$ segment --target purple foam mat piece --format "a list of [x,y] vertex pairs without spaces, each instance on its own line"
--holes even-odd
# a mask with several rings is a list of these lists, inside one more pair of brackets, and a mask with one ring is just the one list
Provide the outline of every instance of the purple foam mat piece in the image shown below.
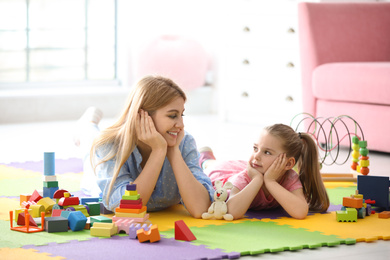
[[226,253],[219,249],[209,249],[202,245],[194,245],[189,242],[178,241],[172,238],[167,238],[161,237],[160,241],[152,243],[148,242],[141,243],[137,240],[131,239],[127,236],[112,236],[114,237],[102,239],[95,237],[85,241],[72,240],[67,243],[51,243],[41,246],[27,245],[22,247],[25,249],[35,249],[42,253],[49,253],[53,256],[61,256],[70,259],[82,259],[86,260],[91,259],[101,259],[109,256],[110,259],[167,259],[171,260],[178,259],[236,259],[240,257],[240,253],[236,252],[232,252]]
[[289,217],[289,215],[282,209],[284,208],[274,208],[276,209],[258,210],[260,211],[248,210],[245,215],[247,219],[262,219],[264,218],[275,219],[283,217]]
[[[83,164],[82,159],[78,158],[71,158],[67,159],[55,159],[55,173],[57,174],[70,173],[68,172],[74,173],[78,173],[83,171]],[[7,166],[38,172],[44,172],[44,164],[43,160],[41,161],[35,162],[31,161],[19,163],[20,162],[9,163],[11,164],[4,164]]]

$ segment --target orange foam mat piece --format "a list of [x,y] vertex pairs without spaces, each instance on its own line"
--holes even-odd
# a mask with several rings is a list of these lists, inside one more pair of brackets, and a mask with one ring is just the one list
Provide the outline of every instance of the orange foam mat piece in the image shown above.
[[309,231],[318,231],[325,235],[335,235],[343,239],[350,238],[356,239],[357,242],[371,242],[379,239],[390,240],[390,224],[388,219],[380,219],[377,214],[370,215],[363,219],[358,219],[357,222],[338,222],[336,219],[336,212],[333,212],[325,214],[316,214],[308,216],[303,220],[299,220],[285,217],[278,219],[262,219],[262,221],[271,221],[281,225],[289,225],[294,228],[303,228]]
[[0,253],[1,259],[19,259],[40,260],[58,260],[67,259],[64,257],[58,256],[52,257],[47,253],[38,253],[37,250],[33,249],[13,248],[0,248]]

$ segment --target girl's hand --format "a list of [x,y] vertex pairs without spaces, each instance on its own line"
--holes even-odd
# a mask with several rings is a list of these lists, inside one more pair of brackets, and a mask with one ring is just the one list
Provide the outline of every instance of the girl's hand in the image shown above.
[[279,181],[286,171],[285,169],[287,162],[286,154],[284,153],[282,153],[276,158],[272,164],[268,169],[264,175],[264,180],[267,181]]
[[141,141],[150,147],[152,150],[157,149],[167,149],[167,143],[163,136],[156,130],[154,123],[152,119],[145,110],[140,110],[140,111],[137,118],[137,123],[136,130],[139,142],[140,141]]
[[258,178],[263,179],[263,174],[259,172],[259,171],[252,167],[250,162],[248,162],[247,167],[247,171],[248,175],[252,181],[254,178]]

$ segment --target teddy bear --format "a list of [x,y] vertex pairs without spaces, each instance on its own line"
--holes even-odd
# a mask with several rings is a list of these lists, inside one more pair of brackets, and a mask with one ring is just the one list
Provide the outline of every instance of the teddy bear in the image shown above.
[[215,186],[214,201],[211,205],[208,210],[208,212],[203,213],[202,216],[203,219],[209,219],[213,218],[218,219],[222,219],[222,218],[229,221],[233,220],[233,216],[231,214],[227,214],[227,206],[226,202],[225,202],[228,196],[228,190],[233,188],[233,184],[229,181],[224,184],[224,186],[222,181],[217,180],[216,182],[215,180]]

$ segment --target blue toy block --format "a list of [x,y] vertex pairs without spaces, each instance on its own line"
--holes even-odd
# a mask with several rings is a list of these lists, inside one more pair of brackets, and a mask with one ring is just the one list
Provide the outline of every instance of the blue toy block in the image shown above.
[[80,211],[70,211],[68,218],[69,226],[72,231],[78,231],[83,230],[85,226],[87,221],[87,217]]
[[44,155],[44,175],[48,176],[55,175],[55,153],[53,152],[45,152]]
[[93,202],[99,202],[100,198],[96,197],[82,197],[84,198],[80,198],[80,204],[86,205],[86,203]]
[[67,218],[68,220],[68,217],[71,211],[69,211],[63,210],[61,213],[61,217]]
[[48,197],[52,198],[54,197],[54,193],[60,188],[58,187],[43,187],[43,197]]
[[375,200],[375,207],[383,208],[386,210],[390,210],[389,191],[390,182],[389,177],[385,176],[358,175],[357,182],[357,189],[359,193],[363,195],[365,199]]

